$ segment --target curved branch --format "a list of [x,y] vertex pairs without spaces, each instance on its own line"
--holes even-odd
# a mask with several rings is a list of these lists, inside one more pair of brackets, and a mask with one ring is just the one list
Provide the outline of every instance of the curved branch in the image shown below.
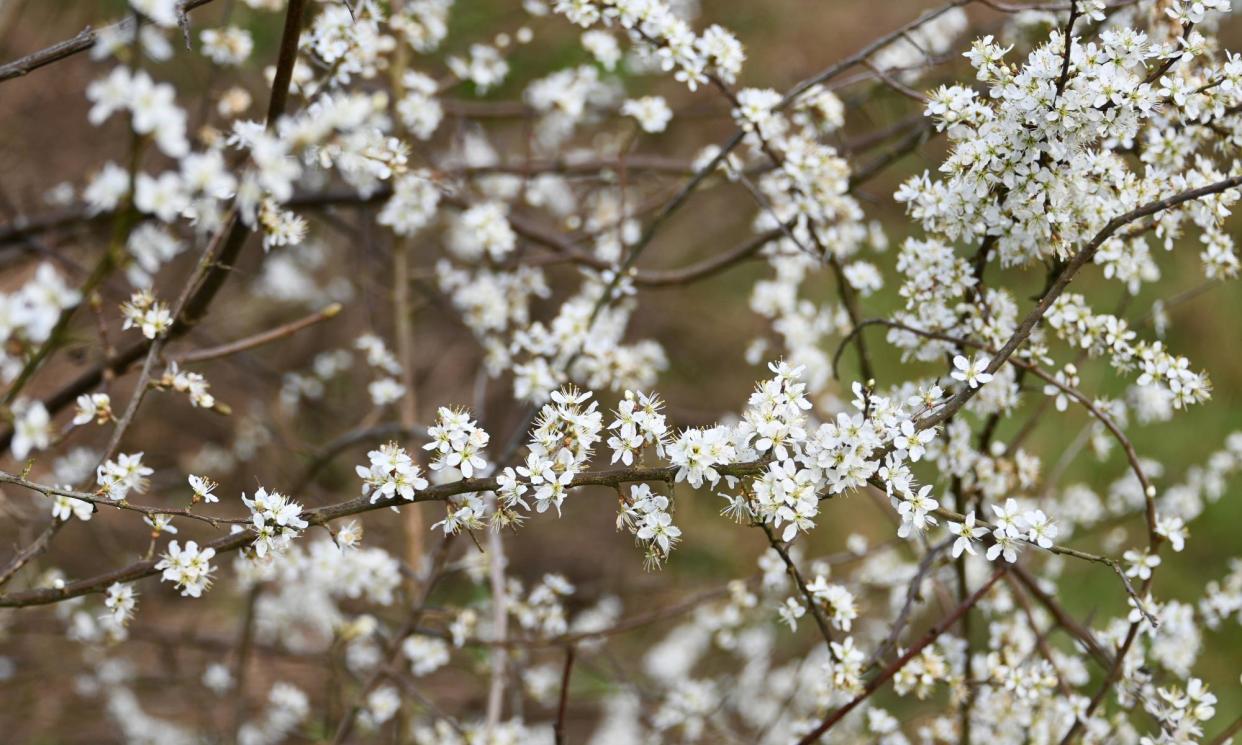
[[1007,572],[1007,567],[1001,567],[973,594],[962,603],[951,613],[934,626],[927,635],[886,668],[875,678],[866,685],[863,692],[846,704],[827,715],[820,724],[798,741],[798,745],[810,745],[818,741],[820,737],[847,714],[868,698],[909,663],[917,655],[930,645],[972,607],[982,599],[992,587]]
[[[1037,304],[1020,323],[1008,340],[989,362],[985,372],[995,373],[1026,339],[1080,269],[1091,261],[1103,243],[1122,227],[1137,220],[1203,197],[1217,194],[1242,186],[1242,174],[1154,201],[1112,219],[1069,261]],[[939,411],[919,421],[916,426],[925,429],[948,420],[978,392],[979,388],[966,387],[947,402]]]
[[[1029,372],[1072,398],[1083,407],[1109,431],[1122,447],[1131,468],[1142,487],[1147,500],[1147,518],[1150,543],[1158,543],[1159,539],[1155,531],[1156,516],[1153,498],[1155,491],[1142,466],[1141,461],[1132,443],[1112,418],[1105,412],[1101,410],[1082,392],[1058,379],[1035,364],[1018,357],[1010,357],[1006,362]],[[879,325],[964,347],[976,348],[993,355],[998,353],[990,346],[974,340],[942,333],[924,330],[899,322],[886,319],[868,319],[846,336],[839,346],[834,358],[834,373],[836,363],[849,340],[855,337],[862,328],[872,325]]]
[[[460,494],[493,491],[499,488],[497,478],[467,479],[431,486],[416,493],[413,501],[397,497],[372,500],[368,497],[361,497],[336,504],[304,511],[300,516],[311,526],[324,525],[335,519],[416,502],[443,501]],[[114,582],[128,582],[156,574],[155,562],[153,558],[92,577],[68,583],[61,587],[34,589],[0,596],[0,607],[18,607],[56,603],[70,598],[101,591]],[[568,488],[587,486],[615,486],[636,482],[667,482],[675,478],[678,466],[638,467],[626,469],[611,469],[581,473],[570,482]],[[255,536],[249,531],[241,531],[210,542],[204,546],[214,549],[217,554],[239,550],[249,545]],[[763,463],[754,462],[715,467],[723,476],[747,476],[761,473]]]

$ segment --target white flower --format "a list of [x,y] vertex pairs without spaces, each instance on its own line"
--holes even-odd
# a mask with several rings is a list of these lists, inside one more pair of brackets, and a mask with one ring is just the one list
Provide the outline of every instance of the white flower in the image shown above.
[[934,428],[923,430],[916,430],[914,423],[909,420],[903,420],[900,426],[901,434],[894,438],[894,444],[898,449],[907,453],[911,461],[918,462],[926,451],[926,446],[935,439],[936,433]]
[[1028,530],[1028,540],[1044,549],[1051,549],[1060,530],[1043,511],[1037,509],[1026,513],[1023,517],[1023,521],[1026,525]]
[[363,481],[362,492],[364,496],[370,495],[370,502],[374,503],[381,499],[392,499],[398,496],[408,501],[415,500],[416,492],[428,488],[428,481],[422,477],[421,470],[404,448],[399,447],[396,443],[390,442],[368,453],[369,466],[355,466],[356,473]]
[[361,524],[355,520],[349,520],[336,530],[334,537],[335,542],[338,547],[342,549],[352,549],[356,548],[360,545],[363,534],[363,530]]
[[368,392],[374,405],[378,407],[382,407],[399,401],[405,393],[405,387],[400,382],[393,378],[385,377],[371,382],[368,386]]
[[427,429],[432,441],[423,448],[435,451],[435,456],[430,466],[433,471],[454,468],[458,469],[464,478],[472,478],[476,472],[482,473],[489,467],[482,455],[489,441],[489,434],[476,425],[465,412],[442,407],[438,411],[437,424]]
[[778,614],[783,622],[789,625],[791,630],[796,630],[797,626],[797,620],[805,614],[806,608],[794,598],[786,598],[784,603],[778,607]]
[[462,259],[474,261],[486,255],[494,261],[501,261],[516,248],[516,236],[507,219],[508,207],[500,202],[486,202],[472,206],[466,210],[453,222],[448,244],[451,251]]
[[857,618],[858,612],[854,597],[845,586],[838,584],[830,584],[824,576],[818,574],[813,581],[807,586],[807,591],[821,604],[827,609],[829,618],[834,627],[847,632],[851,630],[853,620]]
[[163,382],[174,390],[188,395],[192,406],[211,409],[215,406],[215,400],[213,395],[209,393],[209,384],[203,375],[193,372],[180,370],[176,362],[172,362],[165,373]]
[[301,504],[277,492],[269,492],[261,487],[254,493],[253,498],[248,498],[243,492],[242,501],[251,510],[252,529],[256,535],[253,546],[256,555],[261,558],[267,555],[283,552],[308,524],[301,516],[303,509]]
[[253,49],[253,41],[249,32],[236,27],[229,27],[221,29],[206,29],[200,35],[204,54],[214,62],[221,65],[239,65],[247,59]]
[[990,505],[995,517],[998,528],[1012,537],[1020,537],[1026,530],[1025,515],[1019,513],[1019,505],[1011,498],[1006,500],[1005,505],[997,504]]
[[177,26],[179,9],[177,0],[130,0],[130,4],[133,9],[141,13],[160,26],[173,27]]
[[618,527],[627,526],[634,534],[637,539],[648,544],[648,562],[658,564],[664,560],[679,540],[682,532],[677,526],[673,525],[671,516],[668,512],[671,503],[667,496],[653,493],[648,484],[639,484],[631,487],[630,500],[618,517]]
[[157,536],[162,533],[177,534],[179,530],[171,524],[172,516],[157,514],[145,516],[143,520],[151,529],[152,537]]
[[1129,565],[1126,571],[1126,576],[1138,578],[1145,581],[1151,578],[1153,569],[1161,564],[1162,560],[1158,555],[1150,553],[1146,550],[1136,550],[1132,549],[1124,552],[1123,559]]
[[90,521],[94,511],[94,505],[90,502],[61,495],[54,495],[52,513],[54,519],[66,521],[73,517],[83,521]]
[[930,495],[933,487],[929,484],[921,487],[917,493],[910,495],[907,499],[899,501],[897,508],[902,521],[897,534],[903,538],[909,537],[912,533],[922,533],[928,525],[937,525],[937,519],[929,514],[939,507],[939,502]]
[[147,290],[138,290],[131,296],[130,300],[121,306],[123,319],[122,329],[136,328],[140,329],[144,337],[152,340],[166,333],[173,323],[172,313],[167,305],[157,300]]
[[193,502],[203,501],[209,503],[213,503],[218,502],[218,498],[212,492],[218,485],[209,478],[195,475],[189,475],[187,479],[194,495]]
[[96,469],[96,482],[98,486],[98,493],[103,497],[113,501],[124,501],[130,492],[145,493],[149,482],[147,478],[155,471],[142,464],[143,452],[133,454],[119,454],[115,460],[107,460]]
[[1063,387],[1076,387],[1079,383],[1079,378],[1076,366],[1068,363],[1063,370],[1056,373],[1055,378],[1060,385],[1046,384],[1043,390],[1044,394],[1055,397],[1056,410],[1064,412],[1068,407],[1070,397]]
[[986,558],[990,561],[994,561],[1001,555],[1009,563],[1016,563],[1022,545],[1020,541],[1003,528],[997,528],[992,531],[992,536],[995,542],[986,552]]
[[183,549],[175,539],[169,545],[168,550],[155,565],[156,570],[162,570],[161,581],[171,581],[179,587],[183,596],[198,597],[211,585],[211,574],[215,569],[209,564],[216,551],[208,546],[200,550],[196,541],[188,541]]
[[418,635],[414,635],[407,638],[402,644],[402,652],[411,661],[411,670],[414,676],[419,677],[433,672],[448,663],[450,654],[449,644],[440,639]]
[[625,101],[621,108],[621,114],[633,117],[644,132],[655,133],[664,131],[672,118],[672,112],[662,96],[646,96],[644,97]]
[[130,186],[129,176],[125,170],[113,162],[108,162],[97,171],[83,191],[83,196],[89,206],[91,212],[96,214],[102,212],[114,210],[129,192]]
[[14,459],[21,460],[27,457],[31,452],[48,448],[51,444],[53,432],[51,418],[44,404],[39,401],[31,402],[20,400],[13,407],[15,419],[10,451]]
[[1157,517],[1156,532],[1167,539],[1175,552],[1181,552],[1185,547],[1185,542],[1188,536],[1188,531],[1182,518],[1175,516],[1167,516],[1161,515]]
[[222,695],[233,687],[233,680],[231,672],[225,663],[215,662],[208,665],[202,676],[202,681],[205,687],[217,695]]
[[991,381],[994,376],[986,371],[991,359],[985,355],[979,355],[970,360],[960,355],[954,357],[953,362],[955,369],[950,375],[955,379],[967,383],[970,388],[977,388]]
[[605,69],[610,71],[614,69],[621,58],[621,50],[614,36],[604,31],[593,30],[582,33],[581,42],[583,46]]
[[985,531],[976,528],[975,510],[971,510],[962,522],[949,522],[948,527],[951,533],[957,536],[952,547],[952,558],[958,558],[964,551],[971,555],[975,555],[973,544]]
[[392,718],[400,708],[401,698],[396,689],[391,686],[380,686],[371,691],[367,696],[365,708],[360,714],[360,718],[366,728],[374,730]]
[[137,594],[131,584],[112,583],[107,589],[105,595],[105,606],[108,610],[112,622],[123,627],[132,617],[136,606]]

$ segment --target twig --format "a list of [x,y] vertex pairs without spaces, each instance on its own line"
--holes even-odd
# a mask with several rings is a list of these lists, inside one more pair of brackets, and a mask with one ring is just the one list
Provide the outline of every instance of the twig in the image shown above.
[[1046,633],[1039,628],[1033,609],[1019,581],[1014,578],[1013,574],[1007,574],[1004,579],[1011,587],[1015,598],[1022,609],[1031,631],[1035,638],[1036,645],[1040,654],[1051,666],[1055,675],[1058,689],[1065,700],[1070,700],[1073,694],[1064,680],[1064,676],[1056,662],[1051,649],[1047,644]]
[[1242,715],[1240,715],[1218,735],[1210,741],[1209,745],[1223,745],[1231,739],[1236,734],[1242,731]]
[[1070,11],[1063,34],[1063,42],[1065,46],[1060,74],[1056,84],[1053,100],[1054,104],[1062,93],[1069,79],[1070,65],[1073,46],[1073,29],[1080,12],[1077,0],[1070,0]]
[[1045,592],[1039,587],[1037,579],[1020,565],[1014,565],[1013,572],[1027,592],[1049,611],[1059,626],[1080,643],[1095,660],[1106,668],[1112,665],[1112,656],[1103,649],[1089,630],[1079,624],[1060,604],[1055,598]]
[[249,659],[254,640],[254,626],[256,606],[262,587],[256,583],[250,590],[246,597],[246,604],[239,632],[234,670],[234,692],[233,732],[235,741],[240,741],[240,734],[245,720],[246,706],[245,690]]
[[45,552],[53,539],[66,522],[62,520],[53,520],[40,534],[36,540],[15,554],[0,572],[0,588],[5,585],[30,561]]
[[770,546],[776,551],[785,565],[788,573],[806,602],[829,652],[835,658],[835,654],[832,650],[833,635],[830,626],[825,618],[817,600],[810,591],[795,563],[784,546],[777,539],[771,527],[766,523],[759,524],[767,536]]
[[378,667],[364,684],[356,703],[347,710],[337,727],[332,741],[333,745],[340,745],[347,742],[357,716],[362,707],[360,702],[374,687],[383,678],[399,665],[403,663],[404,657],[400,653],[400,648],[403,641],[414,632],[426,609],[427,600],[442,574],[449,547],[452,543],[453,536],[451,534],[444,537],[435,555],[431,572],[405,622],[389,643],[385,656],[386,662]]
[[554,726],[555,745],[566,745],[565,733],[564,729],[568,703],[571,672],[575,657],[575,648],[572,644],[566,647],[566,657],[562,673],[561,688],[556,721]]
[[[406,500],[399,497],[383,498],[373,501],[368,497],[361,497],[336,504],[304,511],[301,516],[310,525],[323,525],[340,518],[392,507],[400,507],[411,502],[442,501],[461,493],[494,491],[500,488],[495,478],[469,479],[431,486],[415,494],[414,500]],[[43,588],[8,594],[0,596],[0,607],[15,607],[47,604],[103,590],[110,583],[131,581],[155,574],[154,561],[146,560],[56,588]],[[596,486],[615,487],[620,484],[642,482],[667,482],[675,477],[677,466],[612,469],[580,473],[567,487]],[[206,545],[220,553],[234,551],[249,545],[254,536],[248,530],[220,538]],[[716,470],[723,476],[747,476],[759,474],[764,465],[751,462],[716,466]]]
[[950,545],[953,539],[949,538],[927,550],[921,560],[914,576],[908,586],[905,600],[901,609],[892,624],[889,633],[864,665],[864,670],[869,669],[883,659],[896,644],[910,617],[915,600],[919,597],[922,584],[933,566],[938,554]]
[[[1162,541],[1156,531],[1155,489],[1146,474],[1139,457],[1132,443],[1112,418],[1098,407],[1082,392],[1051,375],[1035,364],[1017,357],[1011,357],[1006,361],[1023,371],[1029,372],[1072,398],[1083,407],[1111,433],[1121,446],[1133,471],[1143,490],[1147,503],[1146,517],[1149,536],[1149,548],[1153,548]],[[834,357],[834,366],[846,344],[865,326],[881,325],[928,338],[949,342],[959,346],[977,348],[994,355],[998,353],[986,344],[962,337],[924,330],[899,322],[886,319],[868,319],[843,340]]]
[[[1065,289],[1078,271],[1092,259],[1102,244],[1119,229],[1129,223],[1187,202],[1236,188],[1242,184],[1242,175],[1235,176],[1149,203],[1112,219],[1069,261],[1037,304],[1020,323],[1008,340],[991,359],[986,369],[987,373],[995,373],[1027,338],[1055,301]],[[918,429],[925,429],[949,419],[978,392],[979,388],[966,387],[952,398],[940,409],[917,423]]]
[[[490,530],[488,534],[487,556],[489,571],[488,577],[491,595],[493,633],[498,640],[505,642],[508,634],[508,614],[507,591],[505,575],[506,562],[501,530]],[[485,731],[488,735],[488,740],[498,725],[501,717],[508,656],[506,649],[502,646],[493,651],[490,660],[490,681],[486,708]]]
[[201,362],[228,356],[252,349],[290,336],[304,329],[337,316],[343,308],[339,303],[334,303],[317,312],[266,331],[235,341],[208,348],[189,351],[171,356],[171,361],[181,364]]
[[221,523],[232,524],[249,524],[251,520],[238,518],[218,518],[197,514],[188,509],[170,508],[133,504],[123,500],[115,501],[99,497],[99,495],[40,484],[10,473],[0,471],[0,483],[7,483],[22,487],[49,497],[61,496],[78,500],[100,506],[110,507],[121,510],[137,512],[151,517],[158,516],[175,516],[198,520],[218,528]]
[[811,745],[847,714],[872,695],[924,649],[933,643],[966,612],[985,596],[992,587],[1007,571],[1007,567],[1001,567],[973,594],[946,617],[932,627],[928,634],[887,667],[876,677],[866,684],[862,693],[824,718],[819,725],[798,741],[798,745]]
[[[0,66],[0,82],[23,76],[35,70],[62,60],[94,47],[101,33],[119,34],[136,25],[133,18],[129,17],[100,31],[87,27],[73,37],[13,61]],[[182,13],[212,2],[212,0],[182,0],[179,4],[178,11]]]

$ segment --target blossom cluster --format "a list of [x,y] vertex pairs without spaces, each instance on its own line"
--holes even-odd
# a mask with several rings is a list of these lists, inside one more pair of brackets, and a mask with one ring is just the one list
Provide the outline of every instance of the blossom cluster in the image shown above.
[[[967,42],[968,2],[934,10],[785,92],[762,82],[732,31],[697,20],[699,3],[656,0],[525,0],[504,32],[449,41],[463,21],[451,0],[333,3],[246,0],[222,27],[189,30],[189,7],[171,0],[129,0],[135,18],[94,32],[88,123],[122,131],[129,150],[45,197],[66,214],[9,226],[41,258],[0,294],[0,413],[16,467],[0,481],[31,492],[49,528],[5,566],[0,605],[44,605],[85,654],[77,692],[98,699],[127,742],[275,744],[304,738],[431,743],[560,742],[569,712],[592,697],[592,745],[638,742],[1069,742],[1183,745],[1220,731],[1219,671],[1207,662],[1217,631],[1242,621],[1242,561],[1176,576],[1168,567],[1196,560],[1242,465],[1242,433],[1194,464],[1158,463],[1164,444],[1134,433],[1207,412],[1214,387],[1170,309],[1239,275],[1230,217],[1242,185],[1242,59],[1225,49],[1226,0],[987,4],[1000,20]],[[192,683],[215,695],[237,694],[232,731],[220,736],[147,714],[138,701],[144,655],[123,659],[114,645],[160,618],[167,600],[151,576],[202,602],[246,608],[237,650],[196,627],[167,635],[198,644]],[[132,518],[142,542],[130,566],[81,579],[58,568],[57,535],[110,527],[96,512]],[[162,76],[179,32],[230,85],[196,107]],[[716,196],[739,199],[710,222],[745,239],[673,264],[710,221],[678,236],[666,227]],[[944,154],[934,168],[905,170],[892,197],[911,225],[879,219],[886,196],[862,185],[915,151]],[[185,416],[213,418],[165,439],[143,396],[152,389],[186,395]],[[73,236],[111,223],[107,253],[89,273],[40,232]],[[663,306],[654,298],[726,272],[748,284]],[[293,9],[275,68],[260,71],[270,10]],[[649,571],[640,581],[602,552],[605,540],[632,543]],[[245,284],[246,312],[205,314],[223,284]],[[1085,611],[1073,588],[1090,571],[1115,584]],[[277,680],[289,660],[323,673],[323,687]],[[318,314],[245,334],[239,331],[293,306]],[[256,485],[231,502],[216,496],[257,480],[286,479],[296,498]],[[721,360],[766,370],[747,396]],[[702,572],[729,574],[719,587],[683,591],[674,583]],[[720,388],[739,405],[709,410],[689,394]],[[735,135],[718,145],[698,141],[710,116]],[[1204,285],[1163,296],[1189,265]],[[60,390],[43,367],[83,365]],[[78,349],[88,321],[98,326],[99,348]],[[905,120],[874,127],[870,116],[901,109]],[[483,677],[487,695],[446,695]],[[275,86],[265,118],[254,104],[265,85]],[[705,563],[707,544],[720,535],[729,549]],[[754,324],[716,311],[734,299]],[[353,327],[304,331],[341,314]],[[263,346],[289,343],[278,370]],[[98,545],[111,558],[127,534]],[[114,382],[140,368],[133,389]]]

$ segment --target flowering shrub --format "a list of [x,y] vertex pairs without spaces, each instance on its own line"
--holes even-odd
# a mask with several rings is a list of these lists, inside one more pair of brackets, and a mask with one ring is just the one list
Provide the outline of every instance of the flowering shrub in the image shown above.
[[[88,50],[97,70],[86,91],[89,125],[123,133],[124,151],[98,150],[89,175],[54,190],[55,213],[22,215],[0,231],[4,249],[67,234],[102,236],[29,263],[0,293],[6,503],[28,526],[0,569],[0,630],[15,640],[55,631],[57,665],[79,665],[76,694],[98,703],[113,739],[136,743],[416,742],[429,743],[849,742],[1220,743],[1242,727],[1211,690],[1239,684],[1209,661],[1228,649],[1214,631],[1242,621],[1242,563],[1197,567],[1163,583],[1161,571],[1242,464],[1242,432],[1197,463],[1155,463],[1130,440],[1135,426],[1186,416],[1213,398],[1208,374],[1180,353],[1169,307],[1239,273],[1229,218],[1242,184],[1242,62],[1216,35],[1232,10],[1226,0],[1085,0],[1017,6],[995,0],[956,0],[895,28],[785,91],[763,87],[740,38],[689,3],[652,0],[526,0],[492,39],[453,39],[454,0],[248,0],[231,10],[282,36],[274,49],[239,24],[198,29],[201,0],[130,0],[128,18],[0,67],[0,83]],[[749,340],[709,317],[701,341],[643,336],[642,314],[666,311],[665,287],[687,290],[729,272],[751,278],[747,304],[732,294],[714,302],[747,306],[763,327]],[[719,411],[656,393],[698,342],[721,342],[756,382],[749,397]],[[685,261],[669,227],[713,209],[705,193],[728,195],[752,234]],[[602,509],[634,549],[621,559],[586,541],[572,571],[551,571],[530,548],[587,530]],[[222,289],[239,283],[252,303],[315,311],[277,324],[223,322]],[[939,167],[902,178],[890,195],[904,222],[863,189],[925,144]],[[729,581],[687,589],[666,578],[724,541]],[[168,81],[192,53],[212,76],[202,101]],[[1088,460],[1112,482],[1105,493],[1062,479],[1073,460]],[[1164,274],[1196,252],[1203,285],[1175,294]],[[307,344],[310,363],[256,363],[261,347]],[[527,76],[523,60],[568,38],[574,52]],[[1090,616],[1066,600],[1084,576],[1104,587]],[[849,125],[879,99],[891,120],[861,137]],[[470,363],[436,375],[450,339],[471,349]],[[192,422],[161,438],[154,399]],[[632,577],[631,564],[649,572],[627,592],[606,592],[594,579]],[[681,123],[712,105],[725,114],[723,131]],[[0,669],[7,678],[39,669],[34,647]],[[248,383],[220,385],[213,362],[235,361]],[[855,529],[879,512],[886,522],[879,540]],[[650,268],[657,248],[682,264]],[[1081,427],[1075,439],[1031,434]],[[192,706],[158,706],[170,690]],[[206,433],[226,419],[231,442]],[[328,330],[351,318],[346,342]],[[164,693],[143,689],[162,670]]]

